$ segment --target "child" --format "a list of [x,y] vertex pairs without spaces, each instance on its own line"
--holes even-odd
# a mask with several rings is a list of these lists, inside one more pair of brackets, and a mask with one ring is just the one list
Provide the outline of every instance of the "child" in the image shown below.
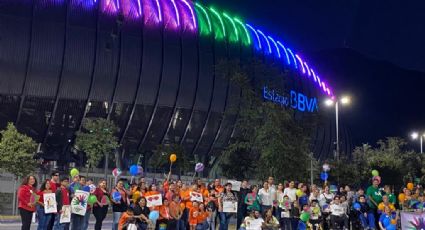
[[291,206],[292,206],[288,195],[284,195],[283,199],[280,201],[279,202],[279,208],[282,210],[280,215],[282,224],[284,229],[291,229]]
[[129,225],[131,224],[135,224],[136,220],[136,218],[134,215],[134,211],[132,207],[129,207],[121,216],[121,217],[119,220],[118,226],[118,230],[121,230],[128,229]]
[[190,230],[196,230],[196,228],[198,221],[199,210],[199,206],[198,202],[194,201],[192,202],[192,206],[189,211],[189,220]]
[[321,222],[321,212],[320,208],[318,204],[319,203],[318,200],[312,200],[311,203],[311,208],[310,223],[312,226],[312,230],[316,230],[320,228]]
[[393,219],[392,211],[387,205],[384,210],[384,214],[383,212],[380,217],[379,222],[380,229],[391,230],[396,230],[396,225],[398,216],[396,215],[395,219],[394,217]]
[[196,229],[201,230],[207,230],[209,226],[207,220],[210,214],[206,209],[205,211],[205,205],[202,203],[200,203],[199,206],[199,213],[197,219],[197,225]]
[[367,203],[366,198],[364,195],[360,195],[359,198],[360,209],[358,207],[356,211],[359,212],[359,218],[363,228],[373,228],[374,230],[375,222],[374,214],[370,212],[370,208],[368,204]]
[[388,197],[389,202],[393,204],[394,206],[396,203],[396,197],[392,191],[391,192],[391,187],[389,185],[385,185],[384,187],[384,191],[385,193]]

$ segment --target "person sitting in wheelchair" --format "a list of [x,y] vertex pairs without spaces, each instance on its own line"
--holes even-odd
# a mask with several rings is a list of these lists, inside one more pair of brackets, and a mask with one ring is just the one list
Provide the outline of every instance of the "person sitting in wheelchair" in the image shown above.
[[340,198],[339,196],[335,196],[333,201],[330,206],[330,211],[331,213],[330,218],[331,224],[331,228],[336,229],[348,229],[349,225],[348,224],[348,218],[347,213],[346,206],[341,204],[340,202]]

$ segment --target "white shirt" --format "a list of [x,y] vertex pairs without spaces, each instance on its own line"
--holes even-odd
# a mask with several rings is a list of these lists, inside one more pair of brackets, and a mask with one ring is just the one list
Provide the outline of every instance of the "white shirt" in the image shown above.
[[272,188],[267,189],[267,191],[263,188],[261,189],[260,189],[258,193],[260,200],[261,205],[269,206],[273,205],[273,202],[276,198],[276,191]]
[[286,194],[289,198],[291,202],[292,202],[296,201],[297,197],[296,199],[296,193],[297,189],[295,188],[285,188],[284,191],[284,197]]
[[331,204],[330,207],[331,215],[338,216],[342,216],[346,214],[346,207],[345,209],[344,205],[340,204],[339,205],[335,204]]
[[327,194],[326,193],[322,193],[320,196],[319,201],[320,206],[322,206],[322,207],[328,203],[325,201],[330,200],[332,201],[334,197],[335,196],[331,193]]
[[264,220],[260,217],[256,219],[248,216],[244,220],[245,229],[248,230],[259,230],[263,229],[261,227]]

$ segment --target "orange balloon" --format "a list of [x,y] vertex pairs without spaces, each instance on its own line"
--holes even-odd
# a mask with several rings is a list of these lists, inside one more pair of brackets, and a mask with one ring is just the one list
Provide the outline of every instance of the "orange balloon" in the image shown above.
[[391,219],[391,223],[392,225],[396,225],[397,223],[396,219]]
[[378,210],[384,211],[385,207],[384,203],[380,203],[378,206]]
[[170,160],[173,164],[175,162],[177,158],[176,153],[175,155],[174,153],[170,155]]
[[414,184],[410,182],[410,183],[407,184],[407,189],[412,190],[413,190],[414,186]]
[[404,202],[406,198],[404,193],[400,193],[398,197],[400,203],[403,203]]
[[184,203],[180,203],[180,209],[183,210],[185,209],[185,204]]

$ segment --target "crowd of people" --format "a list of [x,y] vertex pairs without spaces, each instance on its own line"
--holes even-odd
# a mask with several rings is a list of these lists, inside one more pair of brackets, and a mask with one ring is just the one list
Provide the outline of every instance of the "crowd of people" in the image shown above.
[[[274,178],[269,176],[261,185],[250,185],[246,179],[239,184],[231,183],[223,183],[219,178],[207,183],[198,178],[190,183],[170,179],[170,174],[162,181],[155,181],[149,184],[147,178],[141,177],[134,180],[118,179],[114,185],[108,185],[106,180],[101,179],[90,193],[96,197],[96,201],[88,205],[84,216],[72,214],[69,223],[60,222],[62,205],[69,205],[76,190],[87,186],[94,187],[94,181],[78,174],[71,178],[54,171],[51,178],[42,182],[39,188],[35,176],[26,177],[18,191],[19,212],[22,220],[22,229],[30,229],[34,212],[37,212],[38,230],[51,229],[87,230],[91,214],[95,219],[95,229],[100,230],[109,210],[112,210],[113,230],[132,229],[209,230],[228,230],[231,218],[236,218],[237,229],[245,230],[268,229],[298,230],[309,229],[349,229],[351,224],[353,229],[375,229],[388,230],[397,229],[399,215],[396,207],[408,209],[423,208],[425,199],[420,189],[412,188],[405,188],[399,198],[399,203],[390,186],[380,187],[380,178],[374,177],[371,184],[365,191],[362,187],[353,192],[349,186],[337,187],[326,183],[322,186],[312,185],[290,181],[283,183],[275,183]],[[43,198],[48,193],[55,193],[58,213],[45,214]],[[151,205],[155,196],[162,200],[161,204]],[[30,200],[36,193],[38,200]]]

